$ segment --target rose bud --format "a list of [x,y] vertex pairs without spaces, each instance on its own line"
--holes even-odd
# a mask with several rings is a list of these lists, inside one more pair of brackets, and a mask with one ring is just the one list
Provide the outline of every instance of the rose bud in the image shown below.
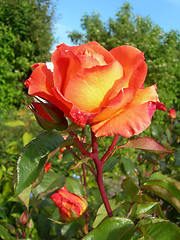
[[175,111],[175,109],[171,109],[173,108],[169,109],[169,116],[171,119],[175,119],[177,117]]
[[25,225],[27,222],[27,213],[28,212],[24,211],[21,216],[20,219],[20,224]]
[[78,219],[84,213],[87,208],[88,204],[85,198],[83,197],[81,197],[73,193],[70,193],[66,188],[66,186],[65,186],[52,195],[49,197],[52,199],[59,209],[60,214],[63,221],[67,221],[69,222],[75,219]]
[[43,129],[47,130],[51,130],[55,129],[61,131],[67,128],[68,124],[63,112],[53,104],[48,102],[43,102],[39,100],[36,102],[31,101],[30,106],[31,111],[34,113],[37,120],[39,124]]
[[44,170],[45,174],[46,173],[50,170],[51,166],[51,163],[45,163]]

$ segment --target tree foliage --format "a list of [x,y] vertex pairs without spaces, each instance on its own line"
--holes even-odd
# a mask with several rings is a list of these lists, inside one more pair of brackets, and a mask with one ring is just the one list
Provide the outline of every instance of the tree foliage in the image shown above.
[[1,94],[0,99],[0,109],[8,107],[11,103],[17,106],[20,104],[23,94],[22,92],[23,88],[23,82],[28,76],[30,72],[30,65],[36,62],[40,62],[47,61],[50,57],[49,51],[52,43],[52,35],[51,26],[53,14],[50,1],[48,0],[0,0],[0,11],[0,90]]
[[[71,32],[69,35],[73,43],[78,44],[90,41],[97,41],[108,50],[116,47],[120,45],[131,45],[138,48],[145,53],[146,62],[148,66],[148,73],[146,83],[148,86],[157,83],[159,97],[161,101],[165,103],[168,110],[172,106],[179,110],[180,107],[180,102],[178,101],[180,97],[180,64],[179,60],[180,56],[180,35],[178,31],[171,30],[170,32],[166,33],[157,25],[153,24],[152,20],[148,17],[142,17],[133,15],[131,6],[125,2],[121,9],[116,13],[115,18],[109,18],[108,22],[104,23],[100,18],[99,13],[93,13],[90,15],[84,15],[81,20],[82,22],[81,26],[85,33],[80,33],[76,31]],[[161,112],[161,119],[163,115]]]

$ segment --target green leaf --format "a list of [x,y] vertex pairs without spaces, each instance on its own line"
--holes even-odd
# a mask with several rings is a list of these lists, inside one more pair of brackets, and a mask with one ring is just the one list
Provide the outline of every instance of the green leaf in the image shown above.
[[4,226],[0,225],[0,237],[5,240],[13,240],[14,239],[8,231]]
[[27,209],[28,211],[29,207],[29,203],[30,197],[32,186],[31,184],[30,186],[26,188],[18,195],[19,199],[23,202]]
[[[99,209],[98,209],[96,218],[93,224],[93,228],[97,227],[97,226],[102,220],[108,216],[106,209],[104,204],[102,204]],[[117,200],[115,199],[110,199],[109,202],[110,205],[112,210],[113,211],[119,207],[122,203],[121,202],[117,202]]]
[[153,137],[158,140],[159,139],[161,139],[163,132],[163,127],[162,129],[161,125],[151,125],[151,131],[152,137]]
[[58,189],[62,188],[64,186],[65,178],[65,177],[56,173],[52,172],[48,172],[46,173],[45,173],[43,178],[41,182],[33,191],[33,192],[35,195],[39,195],[39,197],[43,196],[50,193],[55,190]]
[[7,145],[6,153],[7,152],[9,154],[19,154],[20,153],[19,146],[17,141],[13,141],[11,142]]
[[140,191],[139,187],[136,185],[132,179],[132,178],[129,177],[125,179],[122,184],[122,187],[126,195],[130,196],[132,200],[133,198],[134,197],[140,192]]
[[180,148],[178,148],[177,151],[177,153],[175,153],[175,165],[179,167],[180,165]]
[[180,230],[178,226],[176,224],[166,220],[159,219],[155,218],[157,219],[152,219],[150,220],[146,219],[142,220],[137,224],[142,226],[140,228],[143,233],[144,237],[145,235],[147,239],[160,240],[175,240],[180,239]]
[[130,174],[134,173],[135,167],[134,161],[133,163],[132,160],[128,158],[122,158],[122,162],[124,166],[124,168],[126,172],[127,175],[132,175]]
[[31,133],[26,132],[24,133],[22,139],[23,137],[23,146],[26,146],[29,142],[33,140],[33,134]]
[[64,140],[62,136],[56,132],[52,131],[47,131],[38,136],[37,138],[32,141],[25,147],[18,160],[17,167],[17,182],[15,190],[15,193],[18,195],[26,188],[34,182],[38,177],[41,171],[43,170],[45,162],[46,162],[48,154],[56,149],[60,144]]
[[[134,228],[134,223],[130,219],[124,218],[114,217],[110,217],[112,218],[107,218],[102,222],[99,225],[83,238],[83,240],[97,240],[95,239],[102,240],[116,240],[123,239],[123,237],[129,229],[130,230],[133,226]],[[128,240],[131,238],[126,238],[126,240]]]
[[25,123],[24,122],[20,120],[15,120],[17,121],[10,121],[5,123],[5,126],[14,127],[25,126]]
[[139,217],[141,217],[145,215],[145,214],[153,211],[155,206],[159,203],[157,202],[154,202],[150,203],[138,204],[136,211],[136,215]]
[[67,190],[80,196],[85,196],[85,192],[84,188],[78,179],[73,178],[71,177],[67,177],[65,181],[65,185],[67,188]]
[[65,140],[59,144],[58,148],[57,148],[53,151],[48,154],[48,159],[50,159],[52,157],[64,147],[71,146],[74,142],[74,140],[72,139],[68,139],[66,140]]
[[[164,176],[165,175],[157,175],[156,173],[155,177],[153,174],[151,177],[152,180],[145,183],[142,187],[143,190],[147,190],[157,195],[170,203],[173,207],[177,209],[178,212],[180,212],[180,182],[172,178]],[[155,178],[156,175],[156,180]]]
[[108,162],[107,160],[103,166],[103,172],[106,172],[111,171],[114,167],[119,161],[119,159],[115,157],[110,157],[112,158],[108,159]]
[[175,153],[175,151],[170,150],[166,148],[161,144],[155,140],[149,137],[138,137],[140,138],[135,138],[130,140],[125,144],[118,147],[119,148],[132,148],[145,150],[153,152],[159,154]]
[[171,137],[171,133],[169,128],[166,128],[165,130],[168,141],[170,141]]

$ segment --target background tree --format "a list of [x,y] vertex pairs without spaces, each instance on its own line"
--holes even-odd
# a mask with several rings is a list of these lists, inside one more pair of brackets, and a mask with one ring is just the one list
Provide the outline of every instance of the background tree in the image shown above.
[[23,97],[23,83],[30,73],[30,65],[36,62],[43,62],[50,59],[49,51],[51,47],[53,38],[52,37],[52,20],[53,14],[52,5],[49,0],[0,0],[0,93],[0,110],[8,107],[12,104],[19,106]]
[[[180,96],[180,64],[179,60],[180,56],[180,35],[178,31],[171,30],[170,32],[166,33],[157,25],[153,24],[152,20],[148,17],[142,17],[133,15],[131,6],[125,2],[121,9],[116,13],[115,18],[109,18],[107,23],[102,22],[98,13],[93,13],[90,15],[84,15],[81,20],[82,24],[83,34],[76,31],[69,33],[69,37],[71,38],[72,42],[76,44],[83,43],[90,41],[97,41],[107,49],[109,50],[120,45],[131,45],[138,48],[145,53],[146,62],[148,66],[148,73],[146,83],[148,86],[157,83],[158,87],[158,92],[160,100],[165,103],[168,110],[172,106],[179,110],[180,104],[179,100]],[[163,118],[165,113],[158,113],[158,121]]]

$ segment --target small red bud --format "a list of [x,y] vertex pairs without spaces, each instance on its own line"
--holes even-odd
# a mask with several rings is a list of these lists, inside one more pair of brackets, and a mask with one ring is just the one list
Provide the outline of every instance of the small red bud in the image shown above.
[[20,224],[25,225],[27,222],[27,213],[28,212],[24,211],[21,216],[20,219]]
[[175,119],[177,117],[175,111],[175,109],[171,109],[173,108],[169,109],[169,116],[170,118]]
[[63,221],[67,221],[69,222],[75,219],[78,219],[85,211],[88,205],[86,199],[68,191],[65,186],[49,197],[52,199],[59,209],[60,214]]

